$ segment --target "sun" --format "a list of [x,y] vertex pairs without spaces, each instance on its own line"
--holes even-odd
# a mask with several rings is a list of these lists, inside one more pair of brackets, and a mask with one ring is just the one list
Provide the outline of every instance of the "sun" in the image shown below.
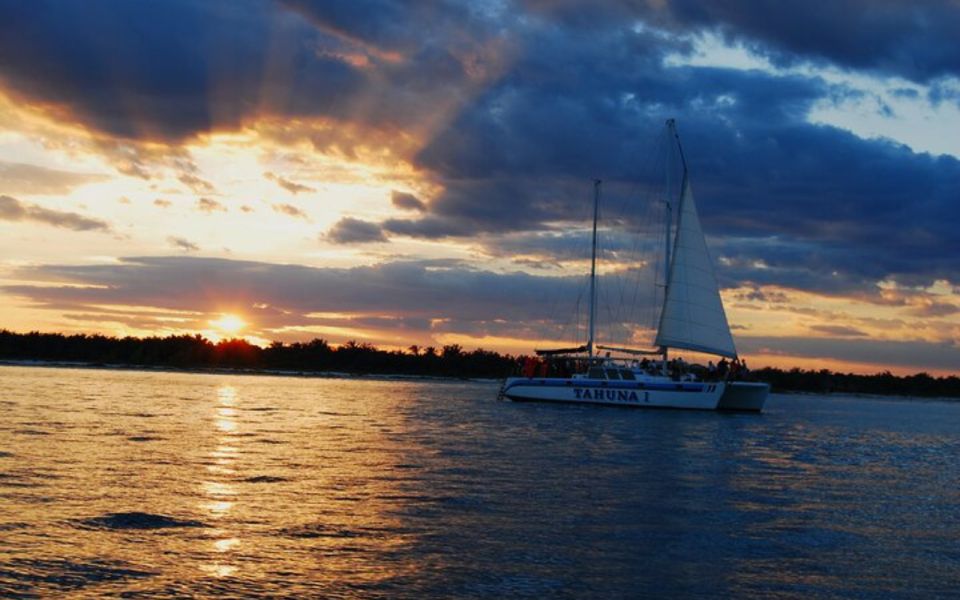
[[231,314],[222,314],[219,319],[211,320],[210,319],[209,324],[222,332],[230,334],[234,334],[238,332],[246,326],[246,322],[238,316]]

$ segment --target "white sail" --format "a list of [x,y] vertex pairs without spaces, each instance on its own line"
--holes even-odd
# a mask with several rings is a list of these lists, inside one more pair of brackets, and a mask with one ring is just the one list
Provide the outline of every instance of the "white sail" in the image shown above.
[[691,190],[688,181],[684,186],[679,218],[666,295],[655,344],[664,347],[694,350],[734,358],[737,354],[719,293],[718,286]]

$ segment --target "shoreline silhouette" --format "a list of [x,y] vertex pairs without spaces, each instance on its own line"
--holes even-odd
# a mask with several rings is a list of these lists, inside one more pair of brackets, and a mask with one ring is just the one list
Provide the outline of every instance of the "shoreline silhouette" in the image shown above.
[[[351,341],[337,347],[322,339],[286,344],[278,341],[263,348],[242,339],[230,339],[213,342],[198,334],[146,338],[34,332],[19,333],[0,329],[0,364],[15,366],[33,366],[159,370],[188,372],[328,377],[375,376],[379,378],[496,379],[518,374],[527,355],[509,355],[481,349],[468,351],[455,344],[435,348],[412,345],[405,351],[380,349],[370,344]],[[960,398],[960,376],[935,377],[923,372],[906,376],[898,376],[886,371],[870,375],[834,372],[826,369],[810,370],[764,367],[750,372],[750,379],[769,383],[775,392],[857,394],[930,398]]]

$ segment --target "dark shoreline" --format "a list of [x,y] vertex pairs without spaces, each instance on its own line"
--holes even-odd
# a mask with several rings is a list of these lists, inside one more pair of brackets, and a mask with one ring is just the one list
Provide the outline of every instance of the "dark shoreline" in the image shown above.
[[[435,381],[498,380],[519,373],[532,361],[539,372],[567,371],[571,365],[541,364],[539,358],[507,355],[481,349],[467,350],[456,344],[424,348],[413,344],[406,350],[384,350],[369,344],[352,341],[335,346],[323,339],[290,343],[273,342],[263,348],[240,339],[221,340],[215,343],[199,335],[171,335],[166,337],[120,338],[96,335],[30,332],[23,334],[0,329],[0,362],[10,364],[203,373],[273,375],[298,377],[412,379]],[[905,376],[897,376],[888,371],[867,375],[819,370],[784,369],[765,367],[748,372],[745,378],[770,384],[774,391],[804,392],[818,394],[857,394],[925,398],[960,398],[960,377],[955,375],[935,377],[923,372]],[[691,371],[704,375],[706,368],[690,365]]]
[[[33,368],[126,371],[150,373],[172,373],[239,376],[243,375],[267,377],[288,377],[312,379],[341,379],[375,381],[455,383],[485,383],[493,385],[502,380],[497,378],[437,376],[395,373],[393,374],[331,371],[313,371],[218,367],[181,367],[126,364],[114,364],[71,361],[7,360],[0,360],[0,367],[26,367]],[[817,391],[782,389],[772,389],[772,393],[801,396],[826,396],[840,398],[948,402],[960,402],[960,398],[951,396],[922,396],[892,393],[888,394],[841,391]]]

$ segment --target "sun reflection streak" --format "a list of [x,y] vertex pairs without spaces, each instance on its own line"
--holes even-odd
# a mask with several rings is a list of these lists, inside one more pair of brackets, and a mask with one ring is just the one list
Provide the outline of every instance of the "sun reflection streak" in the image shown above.
[[230,434],[236,432],[237,427],[236,422],[231,419],[218,419],[214,422],[216,426],[221,432]]
[[[233,468],[241,449],[231,444],[239,428],[237,420],[239,413],[235,407],[237,403],[237,390],[230,386],[221,386],[217,391],[212,421],[218,445],[207,454],[216,464],[206,466],[210,474],[231,475],[237,471]],[[213,555],[210,562],[201,568],[213,577],[228,577],[234,575],[240,567],[229,562],[229,554],[241,545],[241,540],[229,529],[223,527],[211,528]],[[210,517],[222,522],[226,520],[236,503],[239,491],[229,481],[208,480],[201,483],[204,500],[200,506]]]
[[223,518],[231,509],[235,503],[228,501],[213,501],[202,504],[202,507],[205,508],[210,515],[217,518]]
[[224,538],[226,539],[221,539],[214,542],[214,547],[217,551],[222,552],[226,552],[240,545],[240,540],[237,538]]

